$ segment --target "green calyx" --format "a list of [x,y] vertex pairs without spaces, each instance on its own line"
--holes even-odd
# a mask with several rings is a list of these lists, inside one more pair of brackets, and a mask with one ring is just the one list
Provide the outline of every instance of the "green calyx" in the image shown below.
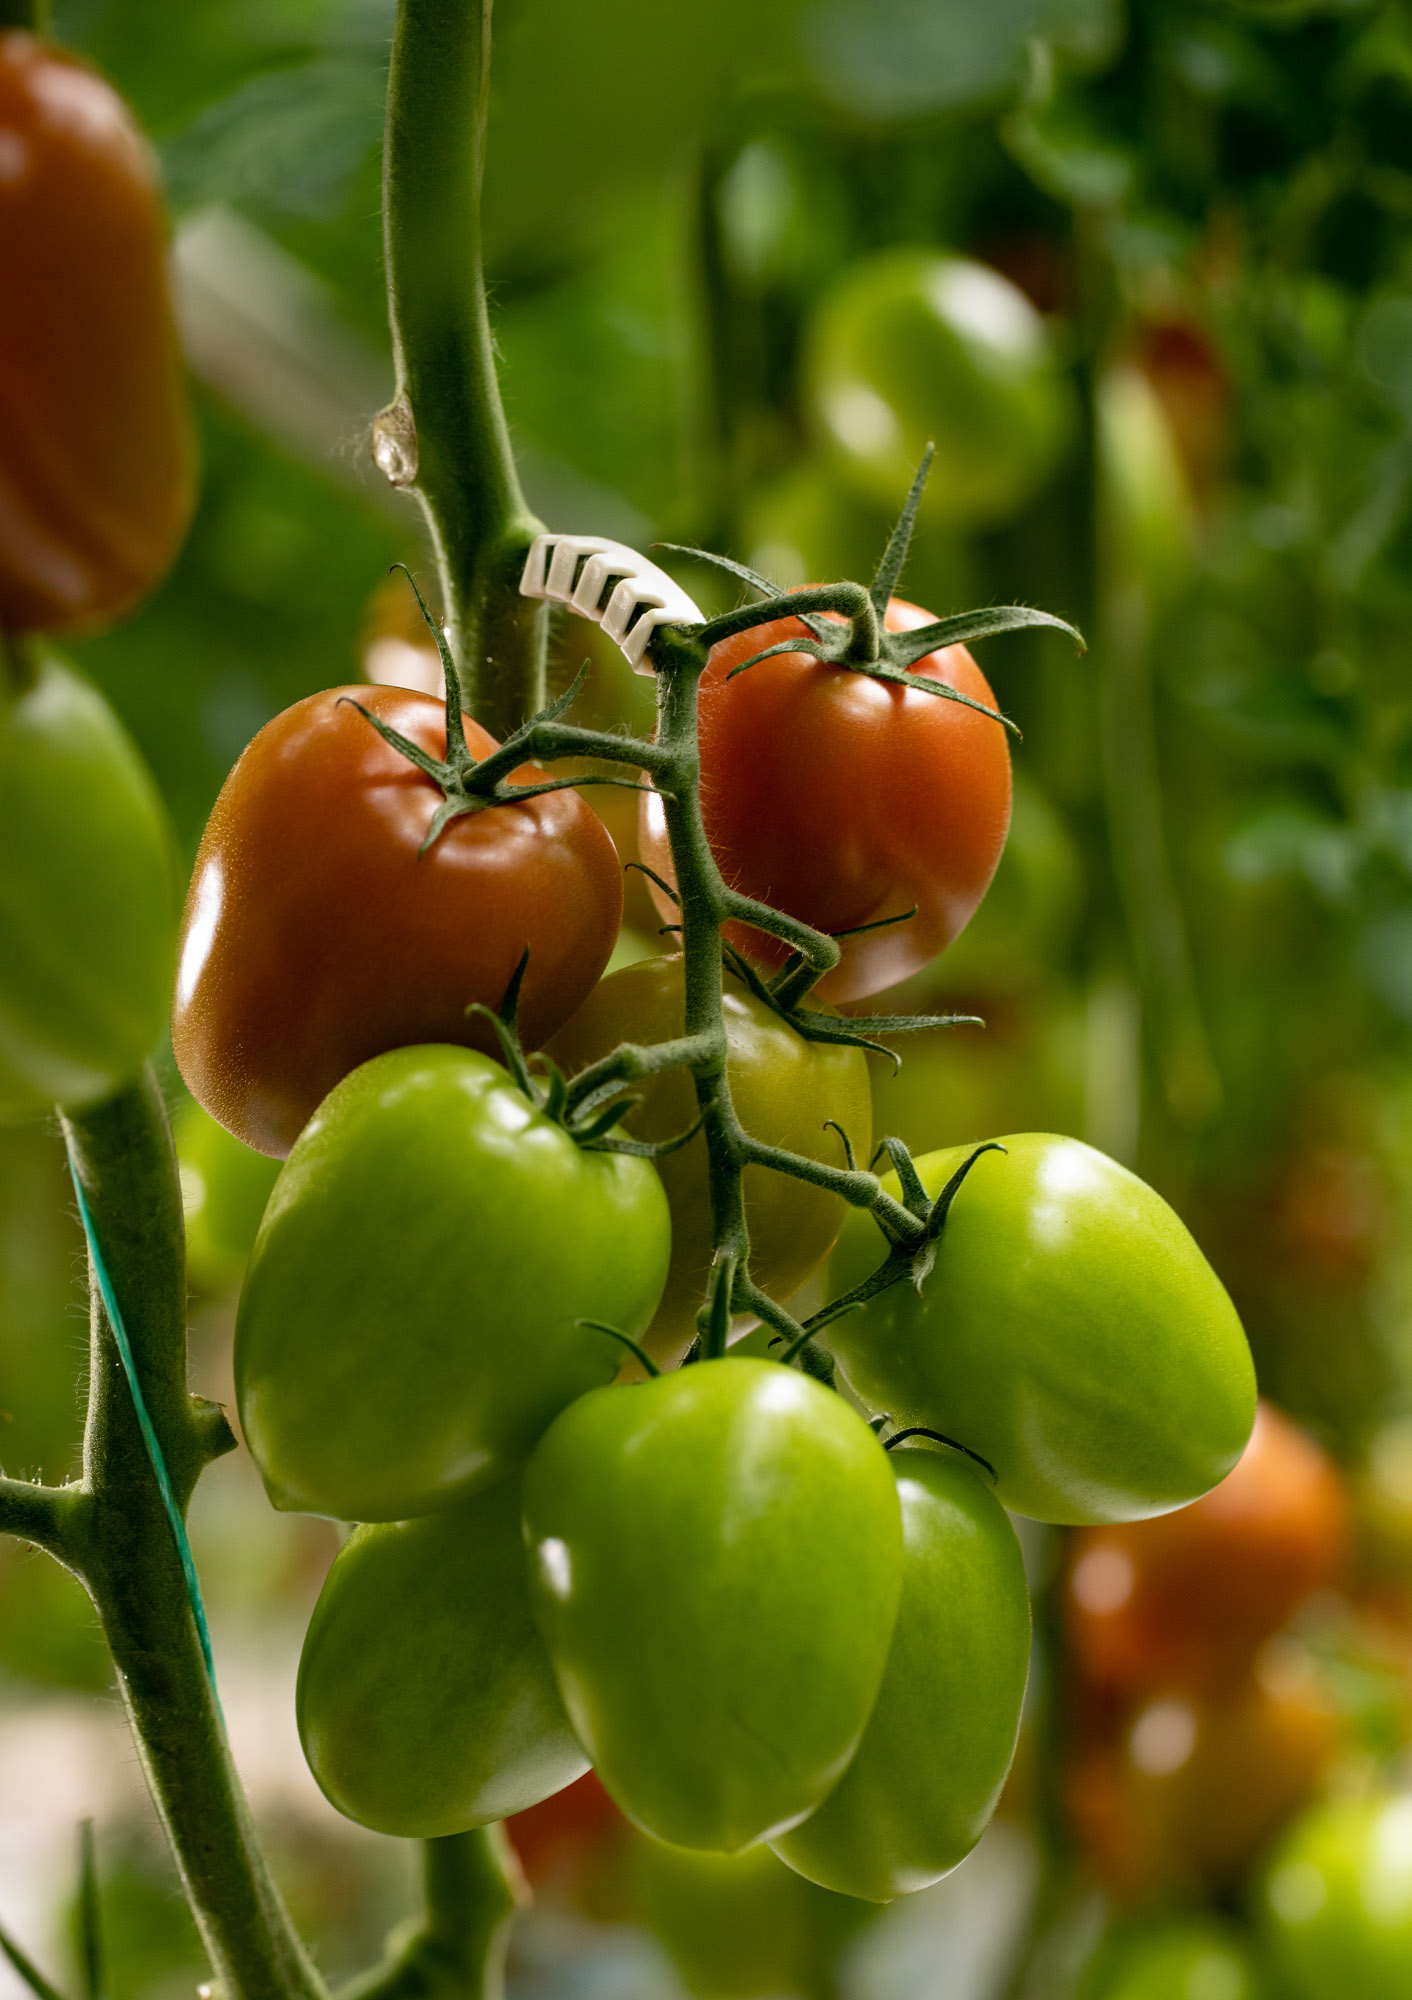
[[[873,1154],[873,1164],[886,1152],[899,1181],[902,1199],[897,1214],[880,1205],[872,1209],[873,1218],[890,1246],[882,1263],[854,1289],[827,1303],[802,1324],[799,1335],[786,1345],[781,1360],[791,1361],[811,1344],[815,1333],[903,1279],[920,1292],[935,1263],[936,1248],[954,1201],[974,1165],[987,1151],[1006,1151],[996,1140],[976,1146],[951,1176],[935,1199],[929,1198],[906,1145],[898,1138],[884,1137]],[[853,1154],[844,1139],[851,1167]]]
[[606,784],[637,790],[650,789],[635,781],[597,774],[518,785],[509,781],[507,772],[523,759],[519,745],[537,726],[556,723],[576,701],[588,672],[587,661],[569,688],[534,716],[490,756],[479,760],[471,753],[466,738],[459,676],[454,658],[439,622],[435,619],[409,569],[401,563],[392,565],[406,576],[437,649],[444,676],[447,754],[439,760],[357,702],[345,697],[386,742],[436,784],[444,795],[419,850],[425,854],[453,820],[493,807],[519,803],[544,794],[591,784]]
[[498,1012],[479,1002],[471,1003],[466,1013],[481,1015],[492,1025],[500,1042],[505,1066],[518,1087],[540,1115],[559,1126],[582,1150],[606,1151],[649,1160],[661,1159],[685,1146],[701,1128],[699,1119],[684,1132],[664,1141],[648,1142],[629,1139],[616,1129],[622,1119],[641,1099],[629,1094],[604,1105],[599,1095],[586,1100],[581,1092],[577,1096],[557,1064],[543,1051],[526,1058],[517,1028],[519,998],[530,955],[526,946],[508,984]]
[[929,445],[870,585],[842,583],[783,594],[771,580],[734,561],[703,550],[660,543],[669,552],[702,560],[732,575],[759,594],[761,601],[699,627],[699,637],[709,646],[759,624],[791,617],[808,627],[809,638],[784,640],[761,651],[731,670],[732,679],[770,657],[798,653],[885,682],[923,691],[977,710],[1018,735],[1017,727],[1008,717],[943,682],[909,671],[916,663],[939,649],[1021,629],[1044,626],[1068,633],[1082,654],[1087,645],[1078,629],[1054,615],[1026,606],[993,606],[960,613],[907,632],[891,633],[885,627],[886,610],[903,570],[933,454]]

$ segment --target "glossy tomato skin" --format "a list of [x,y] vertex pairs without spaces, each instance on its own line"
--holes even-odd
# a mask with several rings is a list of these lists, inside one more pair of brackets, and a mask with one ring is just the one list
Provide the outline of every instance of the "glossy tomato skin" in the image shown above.
[[854,1410],[815,1381],[772,1362],[725,1358],[581,1398],[550,1427],[530,1461],[525,1482],[525,1518],[535,1606],[570,1717],[610,1795],[642,1829],[680,1846],[732,1854],[796,1822],[822,1800],[858,1744],[881,1679],[901,1585],[901,1531],[895,1487],[881,1447]]
[[1336,1800],[1315,1807],[1292,1829],[1276,1851],[1257,1894],[1257,1917],[1288,1991],[1301,2000],[1402,2000],[1412,1987],[1412,1797],[1405,1793]]
[[178,881],[174,842],[156,787],[131,740],[95,688],[52,656],[41,662],[32,685],[0,710],[0,1118],[43,1114],[57,1103],[74,1109],[107,1097],[140,1067],[162,1036],[175,942]]
[[[997,1497],[1014,1512],[1075,1525],[1144,1518],[1185,1505],[1227,1475],[1245,1446],[1255,1417],[1255,1380],[1248,1348],[1229,1297],[1179,1218],[1149,1186],[1103,1155],[1073,1139],[1024,1132],[1001,1140],[1006,1152],[982,1155],[955,1198],[923,1290],[899,1283],[833,1325],[829,1338],[848,1381],[865,1401],[900,1424],[937,1428],[988,1460],[998,1474]],[[876,1227],[861,1213],[846,1222],[830,1273],[835,1296],[857,1284],[881,1261]],[[971,1150],[961,1146],[917,1161],[923,1184],[935,1196]]]
[[839,1783],[809,1819],[771,1843],[776,1854],[811,1880],[843,1894],[879,1903],[919,1890],[950,1872],[973,1848],[993,1813],[1015,1750],[1029,1664],[1030,1612],[1023,1560],[1005,1510],[968,1466],[933,1449],[904,1445],[889,1453],[903,1517],[904,1562],[901,1604],[881,1688],[858,1749]]
[[335,1559],[311,1619],[300,1662],[296,1709],[304,1752],[324,1794],[345,1816],[385,1834],[432,1839],[462,1832],[534,1805],[583,1775],[588,1763],[563,1711],[547,1656],[532,1617],[520,1525],[521,1481],[513,1476],[464,1502],[416,1520],[357,1528]]
[[812,423],[849,487],[891,511],[906,491],[928,443],[936,453],[922,504],[924,516],[965,529],[991,524],[1013,515],[1049,480],[1073,431],[1073,401],[1040,315],[1010,279],[982,264],[920,248],[896,247],[880,251],[849,266],[822,299],[806,336],[805,395]]
[[[872,1142],[871,1094],[865,1057],[857,1048],[807,1042],[728,973],[722,998],[732,1099],[746,1131],[762,1142],[842,1167],[842,1142],[824,1124],[831,1118],[848,1133],[857,1158],[868,1158]],[[781,1302],[798,1290],[829,1254],[848,1211],[840,1197],[758,1166],[744,1172],[754,1280]],[[683,1034],[685,1015],[683,960],[675,957],[646,959],[608,976],[551,1044],[549,1052],[571,1075],[626,1041],[652,1044]],[[648,1350],[661,1361],[680,1359],[695,1336],[695,1315],[704,1298],[713,1249],[706,1139],[701,1135],[656,1163],[672,1211],[672,1261],[667,1285],[647,1339]],[[666,1140],[690,1128],[699,1113],[689,1073],[673,1070],[632,1087],[642,1103],[625,1118],[625,1130],[645,1140]]]
[[165,573],[185,530],[193,498],[193,443],[164,268],[165,227],[151,155],[125,107],[106,82],[66,54],[19,30],[0,33],[0,256],[6,282],[0,337],[0,624],[13,632],[72,630],[119,617]]
[[359,1068],[331,1094],[292,1151],[268,1204],[241,1295],[235,1349],[237,1397],[245,1436],[275,1506],[361,1521],[396,1521],[432,1510],[495,1479],[524,1460],[554,1416],[575,1397],[612,1379],[622,1356],[617,1342],[575,1323],[581,1317],[605,1321],[632,1335],[647,1325],[665,1279],[670,1229],[664,1194],[648,1161],[584,1150],[533,1108],[500,1066],[477,1052],[434,1046],[394,1051]]
[[1303,1598],[1339,1583],[1349,1556],[1349,1507],[1341,1475],[1323,1451],[1275,1408],[1262,1400],[1248,1446],[1233,1472],[1193,1505],[1153,1520],[1085,1530],[1075,1537],[1064,1593],[1065,1621],[1074,1664],[1091,1684],[1117,1690],[1154,1686],[1212,1688],[1239,1677],[1262,1641],[1290,1619]]
[[[321,1099],[358,1064],[393,1047],[445,1041],[498,1052],[493,1029],[465,1011],[473,1001],[498,1008],[523,950],[530,949],[518,1018],[525,1048],[536,1048],[565,1021],[591,989],[611,954],[622,907],[620,869],[609,835],[577,793],[566,790],[452,821],[425,855],[418,852],[442,796],[435,784],[381,739],[354,702],[440,758],[446,751],[442,703],[416,692],[367,686],[322,692],[288,708],[255,737],[226,782],[203,835],[185,907],[172,1044],[191,1093],[226,1127],[259,1151],[284,1156]],[[488,755],[494,740],[467,720],[471,754]],[[525,765],[514,776],[526,783],[541,775]]]
[[[700,689],[701,802],[706,833],[728,884],[831,935],[917,909],[907,921],[843,941],[841,962],[815,990],[839,1004],[879,992],[920,970],[960,933],[982,899],[998,864],[1010,820],[1011,776],[1005,729],[1000,722],[945,697],[900,687],[798,653],[762,661],[732,681],[729,673],[760,651],[806,631],[796,620],[776,620],[721,643],[712,652]],[[941,681],[994,709],[995,696],[967,649],[955,645],[926,657],[910,670],[920,680]],[[640,809],[643,859],[668,882],[674,880],[660,800],[648,792]],[[784,962],[785,947],[751,927],[732,924],[725,935],[752,958],[771,966]],[[929,613],[899,599],[888,608],[888,629],[907,632],[932,621]]]

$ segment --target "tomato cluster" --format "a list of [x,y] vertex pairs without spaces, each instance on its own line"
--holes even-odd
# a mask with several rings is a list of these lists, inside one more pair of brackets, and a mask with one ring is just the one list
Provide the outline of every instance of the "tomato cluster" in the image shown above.
[[[237,1317],[236,1380],[242,1427],[274,1504],[361,1523],[335,1559],[309,1629],[298,1686],[299,1729],[316,1778],[341,1811],[384,1832],[436,1837],[524,1811],[580,1780],[589,1767],[636,1828],[673,1851],[729,1857],[763,1845],[818,1892],[878,1904],[940,1878],[971,1849],[994,1808],[1014,1751],[1029,1662],[1029,1601],[1009,1507],[1048,1520],[1123,1521],[1177,1507],[1224,1476],[1241,1451],[1254,1410],[1250,1360],[1227,1296],[1171,1209],[1132,1175],[1076,1141],[1030,1134],[917,1161],[873,1181],[864,1026],[766,976],[767,932],[726,928],[717,1056],[659,1069],[650,1058],[700,1023],[698,947],[603,974],[622,909],[616,855],[584,799],[460,718],[454,685],[446,702],[389,686],[311,696],[261,731],[226,783],[197,857],[182,938],[173,1045],[195,1098],[241,1139],[285,1159],[251,1251]],[[836,989],[869,992],[941,948],[983,895],[1005,838],[1011,784],[1002,722],[963,647],[922,658],[916,689],[819,656],[784,654],[727,676],[773,635],[769,623],[716,649],[702,675],[699,827],[732,887],[831,932],[900,917],[845,943]],[[726,1337],[810,1280],[838,1242],[835,1289],[861,1295],[830,1336],[856,1402],[832,1390],[830,1358],[801,1331],[789,1354],[727,1355]],[[753,1291],[721,1290],[721,1132],[736,1121],[739,1182]],[[766,749],[780,766],[770,817],[747,804]],[[675,826],[660,893],[698,860]],[[295,828],[321,855],[318,868],[282,867]],[[889,629],[916,632],[926,614],[894,603]]]

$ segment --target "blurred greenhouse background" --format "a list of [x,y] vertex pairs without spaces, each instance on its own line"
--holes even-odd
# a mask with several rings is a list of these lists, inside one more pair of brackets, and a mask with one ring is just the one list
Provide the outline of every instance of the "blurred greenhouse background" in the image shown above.
[[[983,666],[1020,730],[1014,831],[993,892],[962,940],[895,998],[982,1015],[876,1068],[877,1126],[925,1149],[1019,1129],[1075,1132],[1143,1173],[1186,1217],[1239,1304],[1268,1396],[1339,1469],[1320,1468],[1353,1525],[1294,1617],[1217,1696],[1101,1681],[1080,1642],[1106,1574],[1053,1529],[1029,1535],[1040,1639],[1031,1725],[997,1826],[953,1879],[881,1916],[799,1907],[773,1878],[659,1880],[600,1811],[524,1847],[545,1888],[511,1959],[518,2000],[834,1992],[850,2000],[1252,2000],[1285,1992],[1258,1945],[1261,1870],[1282,1824],[1318,1796],[1377,1796],[1404,1780],[1412,1716],[1412,19],[1395,0],[1123,0],[506,0],[499,6],[487,198],[489,275],[506,399],[532,505],[553,528],[715,547],[787,583],[870,573],[927,439],[939,450],[903,588],[937,615],[987,601],[1043,604],[1089,633],[1087,656],[1031,633],[987,643]],[[381,280],[378,149],[393,0],[54,0],[52,31],[115,81],[158,147],[172,209],[174,281],[201,422],[201,506],[175,572],[133,618],[69,649],[113,700],[160,779],[188,859],[229,765],[267,718],[321,686],[429,673],[429,655],[385,573],[399,559],[429,575],[416,509],[372,468],[368,426],[393,385]],[[0,1546],[0,1920],[67,1977],[77,1821],[96,1819],[116,2000],[167,2000],[204,1977],[81,1590],[44,1557]],[[232,1740],[296,1915],[332,1976],[369,1962],[411,1894],[404,1846],[354,1829],[320,1799],[297,1746],[291,1693],[301,1631],[338,1538],[329,1524],[273,1514],[241,1454],[206,1475],[192,1517]],[[0,1131],[0,1413],[6,1469],[61,1480],[75,1463],[84,1336],[80,1232],[53,1130]],[[168,1064],[192,1233],[194,1383],[228,1403],[233,1292],[268,1176],[194,1112]],[[581,623],[556,640],[561,685],[591,645],[595,717],[645,725],[649,690]],[[761,1983],[710,1962],[703,1933],[746,1937],[755,1924],[779,1946]],[[646,896],[631,889],[623,959],[659,948]],[[627,855],[633,815],[602,808]]]

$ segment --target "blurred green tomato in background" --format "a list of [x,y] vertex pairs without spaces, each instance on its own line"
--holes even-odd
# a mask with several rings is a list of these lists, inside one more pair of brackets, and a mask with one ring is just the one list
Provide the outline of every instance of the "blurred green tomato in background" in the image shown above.
[[1288,1992],[1304,2000],[1404,2000],[1412,1988],[1412,1793],[1337,1800],[1317,1807],[1297,1823],[1277,1850],[1258,1891],[1257,1911]]
[[251,1149],[222,1126],[192,1099],[178,1110],[172,1123],[178,1154],[187,1241],[188,1281],[205,1292],[220,1293],[236,1283],[243,1271],[282,1162]]
[[1013,283],[986,265],[921,249],[891,248],[854,263],[823,298],[806,337],[805,378],[808,414],[850,488],[893,509],[906,492],[929,440],[937,449],[922,509],[932,520],[975,528],[1006,520],[1038,493],[1056,469],[1074,427],[1073,399],[1042,316]]

